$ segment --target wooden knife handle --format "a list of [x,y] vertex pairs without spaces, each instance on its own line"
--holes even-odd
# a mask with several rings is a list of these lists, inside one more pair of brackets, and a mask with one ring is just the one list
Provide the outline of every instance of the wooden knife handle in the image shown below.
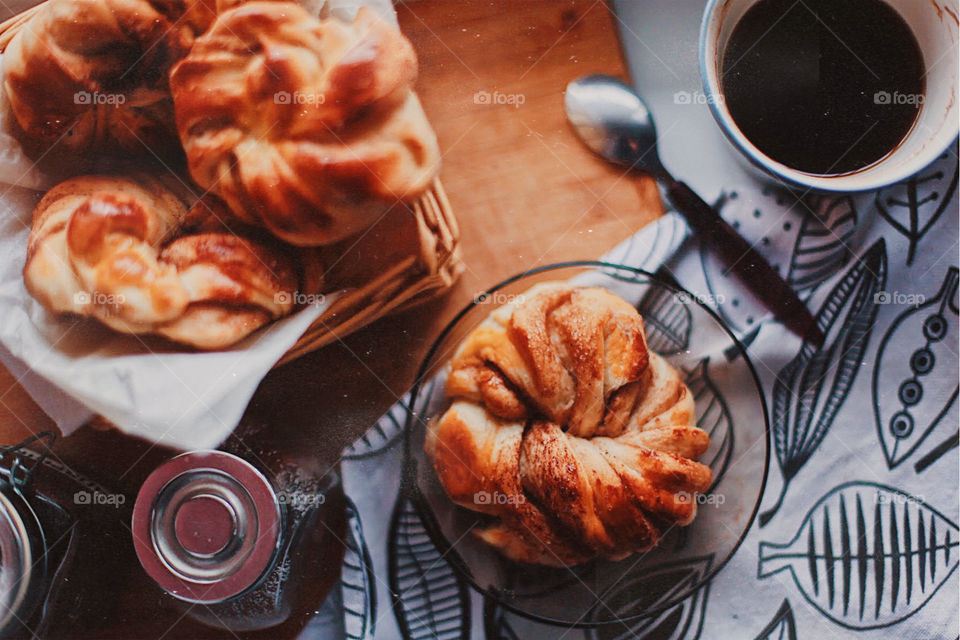
[[670,179],[667,186],[668,197],[679,212],[684,215],[695,234],[703,240],[710,249],[718,255],[728,271],[734,273],[749,289],[777,318],[798,335],[822,344],[822,336],[812,315],[793,289],[775,269],[729,224],[718,213],[683,182]]

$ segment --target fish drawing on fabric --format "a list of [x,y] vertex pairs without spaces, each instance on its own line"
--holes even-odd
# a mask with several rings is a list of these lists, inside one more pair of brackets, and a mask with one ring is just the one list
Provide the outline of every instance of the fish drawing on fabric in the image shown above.
[[[801,296],[809,292],[842,269],[853,256],[851,247],[856,230],[857,214],[853,199],[848,196],[808,196],[802,200],[781,190],[765,189],[762,193],[755,194],[733,191],[722,197],[720,210],[724,218],[759,251]],[[769,316],[766,307],[749,293],[734,275],[728,274],[724,265],[709,247],[700,243],[700,257],[708,288],[721,316],[736,333],[753,337],[752,332],[759,328],[760,319]]]
[[[874,369],[872,390],[874,414],[878,433],[888,466],[893,469],[912,455],[956,404],[958,393],[957,371],[958,361],[956,348],[958,336],[958,268],[950,267],[938,293],[931,299],[900,314],[883,337]],[[955,420],[945,422],[946,426],[956,428]]]
[[396,504],[391,522],[388,551],[388,572],[394,612],[403,637],[409,640],[470,640],[470,601],[467,588],[432,541],[415,506],[401,491]]
[[784,571],[789,572],[802,595],[827,618],[849,629],[869,629],[890,626],[914,614],[923,607],[943,584],[955,576],[960,550],[960,528],[940,512],[919,499],[892,487],[868,482],[850,482],[838,486],[822,497],[806,515],[792,540],[782,544],[761,542],[759,548],[758,578],[763,579]]
[[[591,621],[610,619],[611,616],[627,616],[632,612],[655,609],[659,604],[666,604],[695,585],[701,583],[708,574],[713,563],[713,556],[709,555],[662,564],[621,581],[612,591],[603,594],[602,601],[595,606],[590,616]],[[710,584],[707,583],[683,600],[651,616],[627,623],[598,626],[589,631],[590,640],[697,640],[702,632]]]
[[878,212],[894,229],[909,240],[906,265],[911,266],[915,258],[918,245],[927,232],[931,229],[947,208],[957,188],[958,182],[958,162],[954,152],[947,151],[926,170],[906,181],[880,190],[876,193],[875,204]]
[[780,607],[769,622],[764,628],[755,638],[755,640],[797,640],[797,635],[795,622],[793,612],[788,600],[784,599]]
[[700,461],[710,467],[713,473],[713,483],[710,490],[715,489],[721,482],[729,465],[734,449],[734,429],[730,412],[725,399],[709,376],[709,358],[705,358],[693,369],[685,372],[685,381],[694,399],[698,426],[710,435],[710,445],[707,451],[701,456]]
[[883,290],[886,280],[886,253],[884,240],[880,239],[843,275],[826,298],[816,316],[817,325],[826,337],[825,345],[819,348],[805,340],[798,353],[778,374],[774,383],[771,407],[774,448],[783,479],[777,503],[760,515],[759,524],[764,527],[780,508],[791,482],[814,453],[831,427],[840,408],[844,403],[862,366],[863,358],[872,331],[877,310],[877,294]]

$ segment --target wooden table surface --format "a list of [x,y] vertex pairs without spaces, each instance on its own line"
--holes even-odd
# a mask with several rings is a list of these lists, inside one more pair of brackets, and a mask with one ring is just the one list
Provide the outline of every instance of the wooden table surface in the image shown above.
[[[444,151],[442,178],[462,228],[462,256],[467,269],[451,293],[408,312],[381,321],[341,341],[274,371],[262,382],[245,415],[244,423],[267,424],[275,442],[302,450],[305,446],[331,462],[411,386],[419,362],[432,340],[456,312],[487,287],[526,269],[559,261],[596,258],[662,213],[655,185],[648,179],[624,175],[588,152],[575,137],[563,114],[563,94],[566,83],[589,72],[627,76],[615,28],[616,18],[603,0],[421,0],[398,6],[401,26],[419,53],[421,71],[418,90]],[[55,445],[58,457],[117,488],[134,494],[147,473],[174,452],[109,431],[86,426]],[[0,442],[14,442],[33,431],[56,428],[7,371],[0,367]],[[157,597],[139,593],[122,602],[119,628],[101,631],[97,637],[158,636],[178,618],[157,607]],[[197,637],[196,627],[182,623],[165,637]],[[139,567],[123,578],[143,589]]]

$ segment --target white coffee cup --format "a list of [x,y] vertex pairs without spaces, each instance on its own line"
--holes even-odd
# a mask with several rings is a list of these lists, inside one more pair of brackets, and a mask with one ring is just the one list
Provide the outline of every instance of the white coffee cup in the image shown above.
[[926,69],[925,92],[917,121],[900,145],[879,161],[856,172],[834,175],[816,175],[791,168],[762,153],[743,133],[735,123],[724,101],[720,82],[722,57],[733,29],[744,15],[758,0],[709,0],[702,19],[699,46],[701,76],[710,107],[723,132],[732,143],[750,162],[778,180],[802,188],[827,191],[852,192],[873,190],[911,177],[939,157],[957,139],[960,114],[958,110],[958,30],[958,0],[883,0],[896,10],[913,32],[920,46]]

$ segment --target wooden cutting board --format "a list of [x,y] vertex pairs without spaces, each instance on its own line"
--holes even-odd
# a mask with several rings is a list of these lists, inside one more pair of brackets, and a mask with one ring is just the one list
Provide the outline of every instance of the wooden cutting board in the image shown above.
[[[616,19],[605,0],[418,0],[398,6],[401,26],[419,53],[421,70],[418,89],[444,152],[442,177],[461,225],[465,271],[460,282],[447,296],[395,317],[385,319],[341,341],[272,372],[263,382],[250,405],[244,421],[268,424],[276,447],[310,448],[331,461],[409,388],[423,354],[445,323],[482,290],[523,270],[555,262],[596,258],[661,214],[661,205],[652,181],[624,175],[591,154],[575,137],[563,114],[565,84],[582,75],[599,72],[627,77],[616,29]],[[133,495],[146,475],[172,452],[121,435],[87,426],[56,444],[59,457],[79,468],[94,471],[97,478]],[[158,594],[144,581],[138,567],[132,567],[130,576],[117,576],[129,583],[128,598],[118,606],[116,627],[98,632],[97,637],[158,636],[178,618],[156,605]],[[54,426],[5,369],[0,368],[0,442],[15,442],[25,434]],[[193,625],[181,621],[165,638],[209,636]]]

